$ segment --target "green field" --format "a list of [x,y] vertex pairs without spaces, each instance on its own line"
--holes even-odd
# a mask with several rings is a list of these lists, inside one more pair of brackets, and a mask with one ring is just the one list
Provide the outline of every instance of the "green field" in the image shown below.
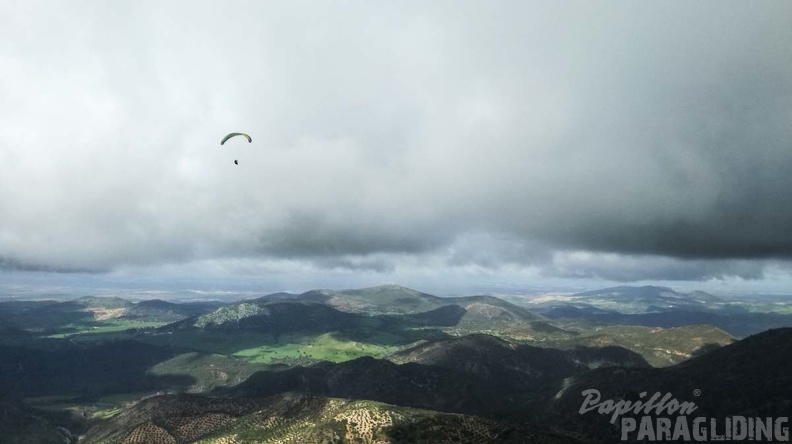
[[168,345],[187,350],[193,350],[204,353],[238,357],[255,364],[304,364],[322,360],[341,362],[364,356],[380,358],[398,350],[409,342],[404,338],[385,332],[368,334],[361,332],[333,332],[317,335],[289,334],[275,335],[250,331],[230,332],[204,331],[198,332],[191,331],[156,335],[138,339],[158,345]]
[[137,321],[122,319],[110,319],[103,321],[97,321],[90,324],[67,324],[60,328],[65,332],[45,336],[49,338],[65,338],[85,334],[95,334],[119,332],[125,331],[132,328],[145,328],[160,327],[168,323],[160,322]]
[[236,331],[198,330],[163,332],[153,332],[135,336],[135,339],[157,345],[174,347],[181,350],[242,358],[247,362],[258,364],[276,364],[303,365],[322,360],[337,362],[341,362],[365,356],[381,358],[421,339],[436,337],[439,333],[434,330],[404,330],[393,332],[364,328],[336,331],[317,334],[296,333],[276,334],[246,330]]
[[399,346],[381,345],[355,341],[341,337],[336,333],[328,333],[313,337],[305,337],[293,342],[282,342],[244,349],[236,352],[234,356],[245,358],[252,362],[265,364],[280,363],[286,363],[305,360],[341,362],[365,356],[381,358],[398,350]]

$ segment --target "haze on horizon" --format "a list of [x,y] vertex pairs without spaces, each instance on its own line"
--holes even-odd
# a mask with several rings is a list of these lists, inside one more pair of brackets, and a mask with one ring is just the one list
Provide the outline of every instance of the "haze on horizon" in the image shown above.
[[[11,0],[0,3],[0,280],[7,286],[170,286],[176,288],[255,286],[271,289],[350,288],[390,282],[421,289],[572,289],[611,283],[660,283],[684,289],[788,292],[792,285],[792,52],[792,3],[767,1],[641,2],[321,2],[64,2]],[[253,143],[219,145],[221,137],[236,130],[251,134]]]

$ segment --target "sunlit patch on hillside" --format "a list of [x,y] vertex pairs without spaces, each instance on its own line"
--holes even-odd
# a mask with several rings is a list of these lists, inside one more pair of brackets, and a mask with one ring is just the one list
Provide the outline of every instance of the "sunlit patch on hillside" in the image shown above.
[[83,311],[93,313],[95,320],[100,321],[116,318],[118,318],[126,314],[128,310],[127,308],[116,308],[94,307],[90,307],[83,310]]

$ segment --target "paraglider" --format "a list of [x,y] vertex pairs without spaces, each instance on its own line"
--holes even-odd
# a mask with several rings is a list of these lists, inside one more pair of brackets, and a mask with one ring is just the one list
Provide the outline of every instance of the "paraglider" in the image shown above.
[[[232,138],[236,136],[242,136],[246,138],[247,138],[248,142],[252,144],[252,139],[248,134],[242,133],[230,133],[223,138],[220,145],[224,145],[225,142]],[[235,158],[234,163],[235,165],[239,165],[237,160]]]

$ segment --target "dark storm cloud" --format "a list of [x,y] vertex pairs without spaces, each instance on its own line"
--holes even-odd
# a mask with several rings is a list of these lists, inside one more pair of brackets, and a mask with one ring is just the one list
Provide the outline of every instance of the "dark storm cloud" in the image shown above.
[[13,258],[9,258],[0,256],[0,271],[21,271],[40,272],[63,273],[102,273],[109,270],[80,268],[62,267],[47,264],[26,263]]
[[397,270],[394,261],[385,258],[371,257],[363,257],[365,258],[354,257],[332,256],[334,257],[326,257],[312,258],[312,263],[323,269],[347,271],[361,271],[381,273],[391,273]]
[[368,220],[348,220],[344,218],[339,220],[330,214],[298,212],[289,216],[288,221],[281,226],[261,235],[258,245],[261,253],[288,258],[363,255],[374,253],[421,253],[433,250],[449,242],[448,233],[436,232],[429,227],[414,229],[395,227],[389,230],[380,223]]
[[[563,276],[603,276],[618,280],[649,278],[704,279],[722,276],[761,277],[766,258],[792,258],[792,106],[792,6],[786,2],[431,2],[370,3],[254,2],[83,3],[70,5],[10,1],[0,7],[0,254],[14,263],[80,269],[262,257],[267,261],[308,261],[320,267],[390,272],[403,266],[490,269],[515,266]],[[219,145],[220,137],[234,130],[251,133],[254,143]]]
[[608,254],[584,255],[568,254],[557,257],[553,264],[544,270],[545,275],[568,278],[593,278],[619,282],[627,282],[645,280],[694,281],[721,280],[731,277],[735,277],[745,280],[757,280],[765,277],[764,269],[768,264],[758,261],[736,260],[682,260],[664,257],[629,256]]
[[717,77],[717,84],[694,88],[669,88],[664,97],[643,98],[655,104],[646,112],[625,113],[625,123],[646,134],[627,144],[642,157],[627,153],[627,159],[608,157],[601,159],[604,179],[592,178],[593,190],[584,192],[583,197],[592,204],[580,203],[583,208],[604,204],[606,208],[590,208],[590,214],[578,214],[578,223],[539,227],[548,237],[576,248],[627,253],[660,254],[683,258],[755,258],[790,257],[792,253],[792,212],[787,190],[792,189],[792,127],[792,77],[782,78],[784,72],[791,73],[788,64],[778,71],[764,65],[742,66],[739,60]]
[[472,233],[456,238],[446,251],[447,263],[452,266],[462,266],[471,264],[486,268],[496,269],[506,265],[512,264],[523,266],[541,265],[552,261],[553,251],[550,246],[534,242],[527,242],[512,235],[481,232]]

